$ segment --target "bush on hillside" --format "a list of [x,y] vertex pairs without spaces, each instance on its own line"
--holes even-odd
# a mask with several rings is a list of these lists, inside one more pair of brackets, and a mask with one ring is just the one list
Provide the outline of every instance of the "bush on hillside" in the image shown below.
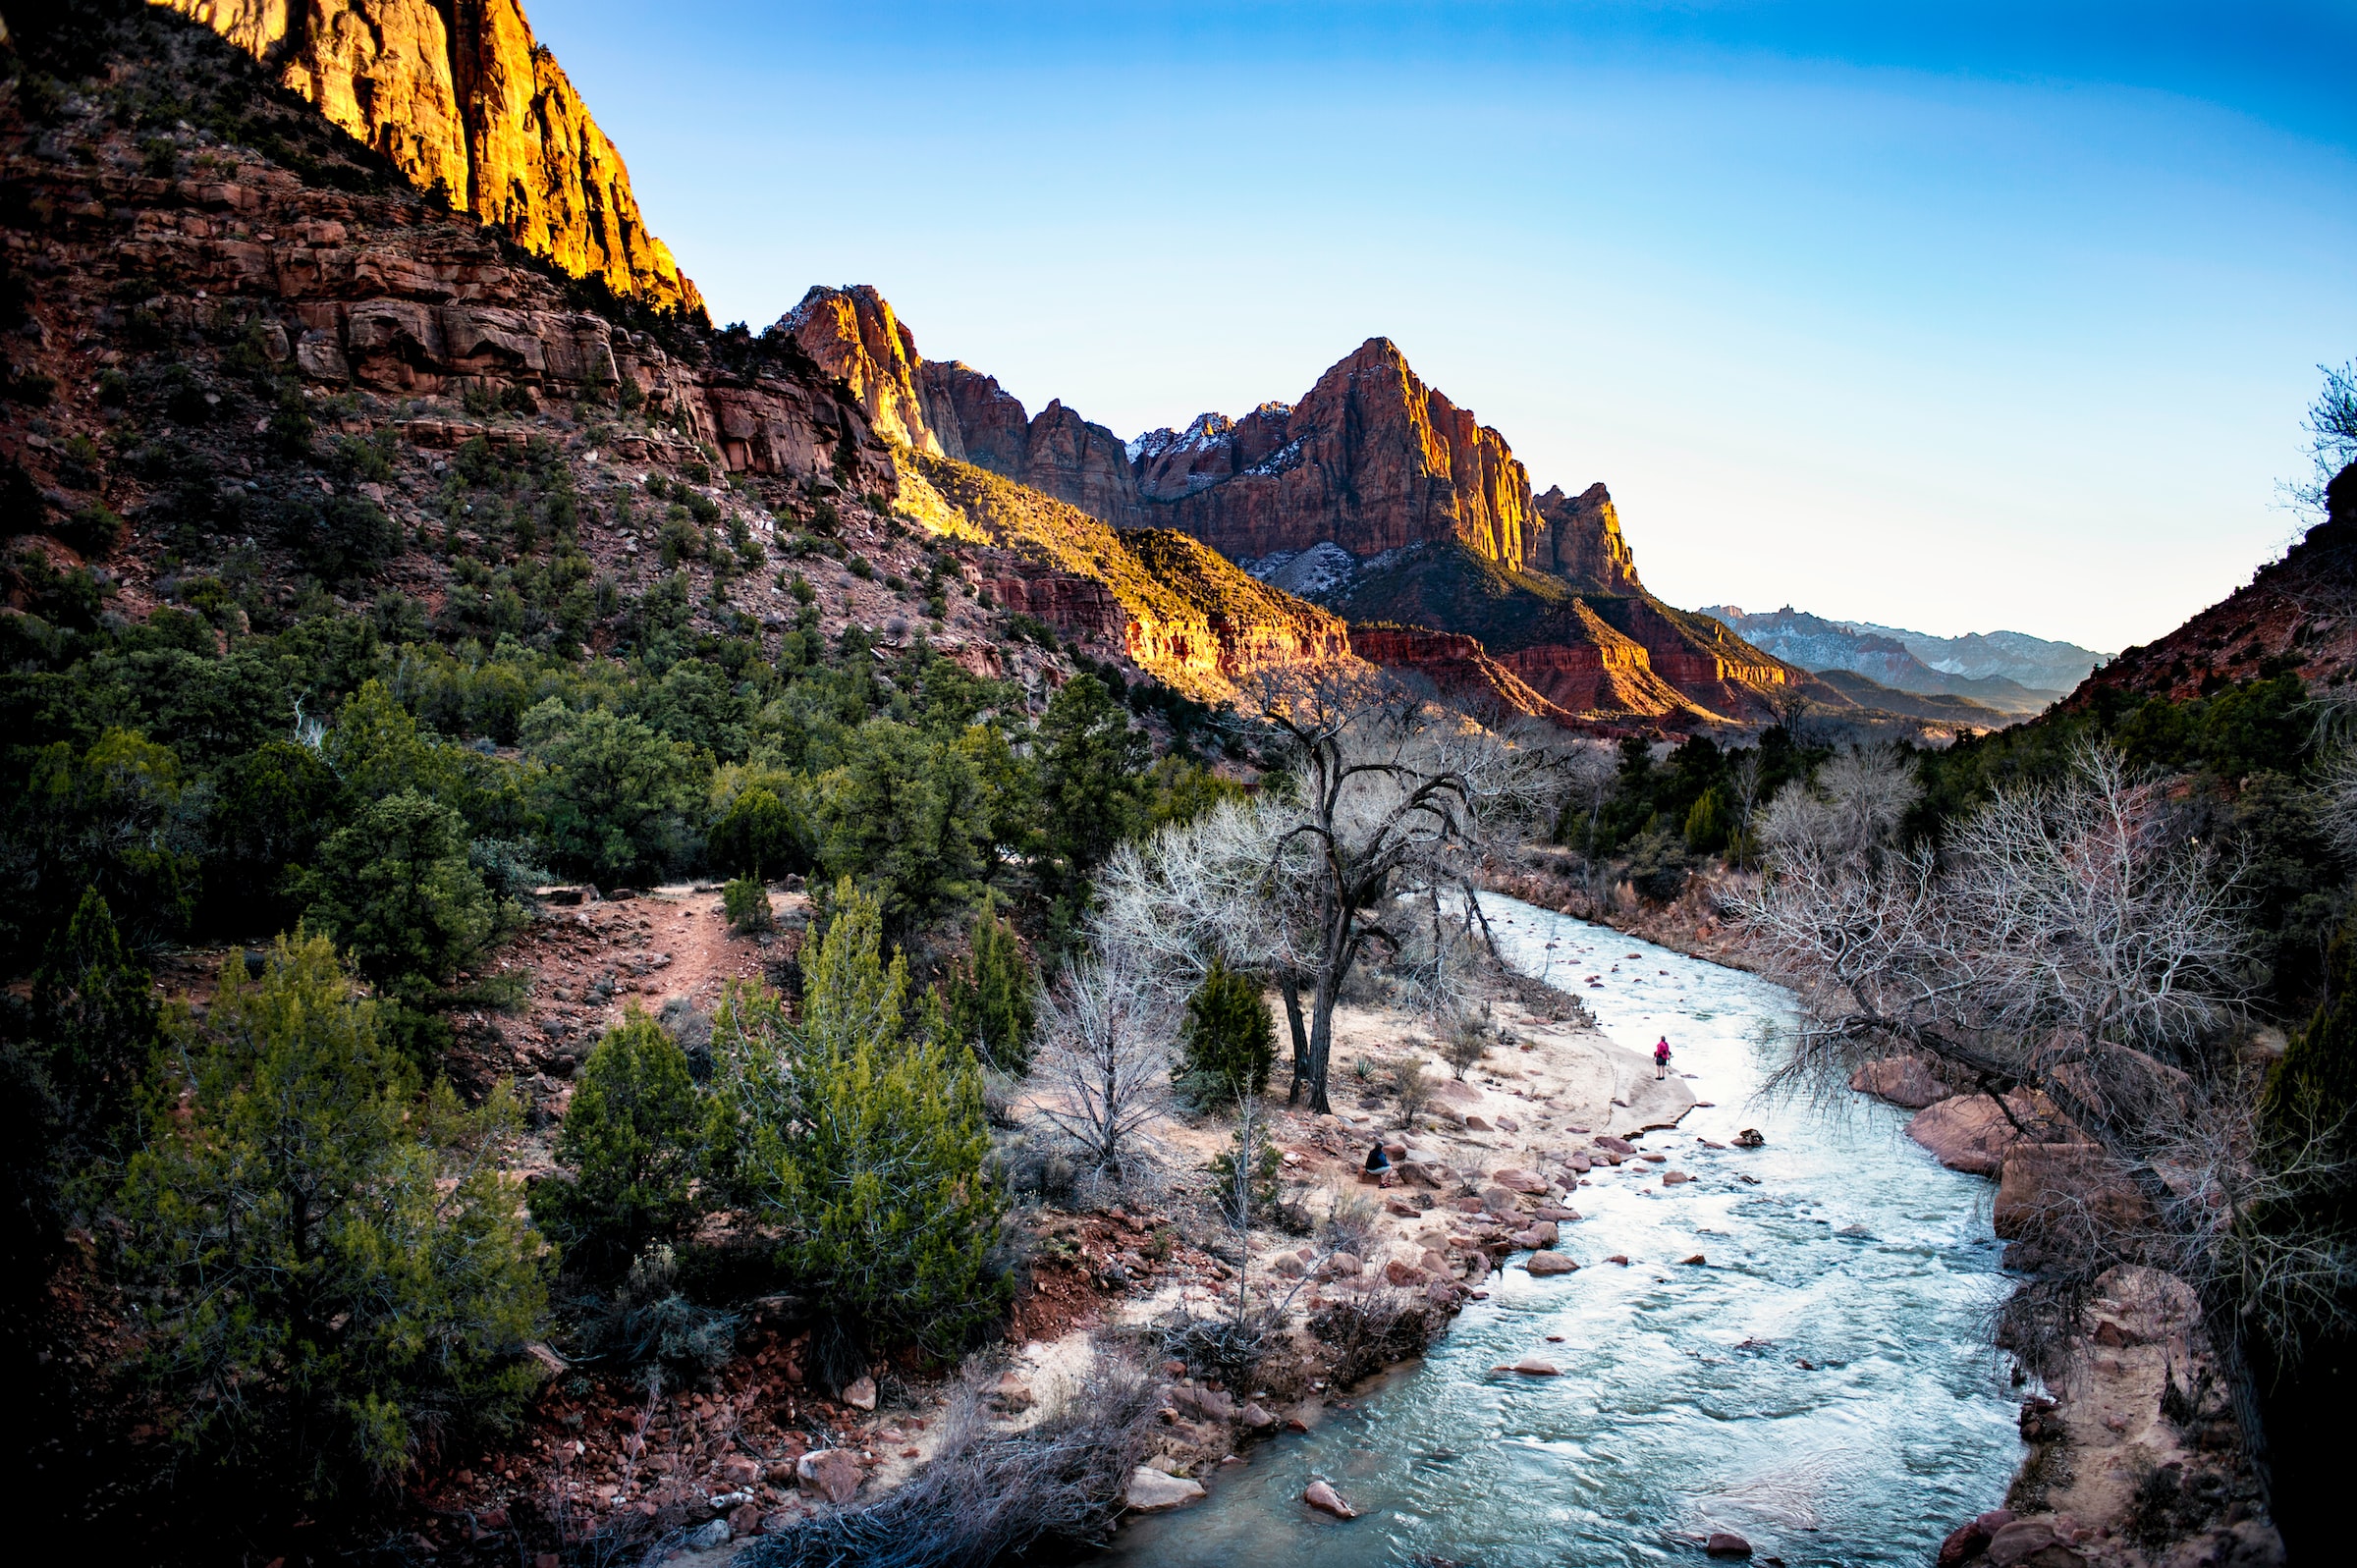
[[541,1331],[545,1295],[537,1245],[500,1159],[521,1126],[513,1091],[501,1084],[478,1110],[464,1110],[446,1083],[420,1096],[412,1067],[379,1036],[374,1003],[358,999],[326,938],[280,942],[257,979],[233,955],[204,1019],[179,1013],[150,1093],[150,1142],[132,1159],[120,1196],[129,1264],[150,1327],[145,1364],[177,1439],[198,1463],[268,1480],[299,1498],[323,1503],[399,1481],[422,1444],[508,1423],[539,1379],[520,1348]]
[[573,1180],[544,1182],[532,1195],[532,1213],[566,1249],[568,1262],[608,1276],[640,1256],[650,1245],[676,1240],[695,1219],[694,1184],[703,1164],[704,1110],[683,1047],[654,1020],[632,1004],[620,1024],[609,1030],[583,1062],[557,1140],[556,1154],[576,1168]]

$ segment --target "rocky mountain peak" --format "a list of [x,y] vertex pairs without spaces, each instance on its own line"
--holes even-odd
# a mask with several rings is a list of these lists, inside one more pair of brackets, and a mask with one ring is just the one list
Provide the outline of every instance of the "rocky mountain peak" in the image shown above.
[[916,381],[921,361],[912,333],[874,287],[859,285],[837,288],[814,285],[775,326],[795,339],[826,371],[845,379],[878,434],[933,456],[964,457],[961,446],[953,451],[934,431]]
[[1609,593],[1638,592],[1642,588],[1609,490],[1599,481],[1573,498],[1555,486],[1534,500],[1534,507],[1547,525],[1542,548],[1536,553],[1543,568],[1575,584]]
[[577,277],[598,280],[621,297],[696,314],[703,300],[662,241],[648,233],[621,154],[595,122],[552,53],[538,44],[517,0],[159,0],[243,48],[339,127],[391,160],[408,178]]

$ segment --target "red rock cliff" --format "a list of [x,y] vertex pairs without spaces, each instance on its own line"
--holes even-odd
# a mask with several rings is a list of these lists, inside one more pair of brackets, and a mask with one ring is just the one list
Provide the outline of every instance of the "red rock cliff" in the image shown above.
[[277,71],[281,81],[356,138],[384,154],[422,189],[442,188],[454,207],[470,212],[576,276],[601,280],[619,296],[695,312],[702,298],[661,241],[648,233],[621,155],[593,120],[553,55],[538,45],[517,0],[156,0],[201,23]]

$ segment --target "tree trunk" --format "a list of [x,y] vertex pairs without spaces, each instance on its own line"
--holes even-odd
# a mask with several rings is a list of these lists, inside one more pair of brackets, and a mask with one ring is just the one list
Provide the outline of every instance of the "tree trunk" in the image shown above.
[[1288,1106],[1297,1105],[1309,1074],[1309,1047],[1300,1000],[1298,977],[1288,971],[1281,977],[1280,988],[1286,1008],[1292,1046],[1292,1082],[1288,1101]]
[[1318,977],[1314,991],[1309,1045],[1311,1099],[1309,1108],[1313,1113],[1330,1114],[1331,1108],[1328,1094],[1328,1072],[1332,1034],[1332,1020],[1340,980],[1329,965]]

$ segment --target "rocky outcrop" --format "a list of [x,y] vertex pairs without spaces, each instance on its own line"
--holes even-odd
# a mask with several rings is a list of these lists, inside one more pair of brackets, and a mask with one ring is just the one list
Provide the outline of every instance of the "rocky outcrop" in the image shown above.
[[1182,433],[1165,428],[1146,433],[1127,444],[1141,500],[1174,501],[1233,478],[1267,460],[1285,446],[1293,406],[1269,401],[1236,421],[1217,412],[1202,413]]
[[1552,487],[1533,503],[1546,526],[1540,564],[1547,570],[1578,586],[1609,595],[1643,592],[1608,488],[1600,481],[1574,497],[1566,497],[1560,487]]
[[1117,526],[1139,526],[1143,521],[1127,452],[1111,429],[1089,422],[1056,400],[1033,418],[996,380],[958,362],[923,361],[911,333],[874,287],[814,288],[777,324],[827,370],[846,379],[880,434],[924,455],[966,462],[1016,481]]
[[946,446],[935,433],[916,382],[919,359],[912,334],[875,288],[865,285],[840,289],[815,286],[775,325],[797,343],[826,371],[843,379],[879,435],[934,456],[964,457],[962,446]]
[[596,279],[619,296],[695,313],[703,302],[663,243],[648,233],[621,155],[594,121],[553,55],[538,44],[517,0],[161,0],[246,50],[345,131],[391,160],[408,178],[577,277]]
[[[1282,444],[1266,448],[1274,422],[1270,406],[1223,431],[1202,418],[1177,439],[1141,438],[1158,452],[1158,492],[1179,494],[1153,502],[1174,525],[1234,558],[1297,551],[1329,539],[1361,558],[1425,542],[1453,541],[1512,568],[1524,565],[1545,527],[1532,502],[1527,474],[1501,435],[1420,380],[1392,341],[1375,337],[1329,370],[1299,405],[1284,415]],[[1230,476],[1188,488],[1185,481],[1214,475],[1224,463]],[[1263,448],[1266,454],[1246,462],[1246,453]]]
[[1567,722],[1575,716],[1540,693],[1512,671],[1491,656],[1470,636],[1416,627],[1359,624],[1349,627],[1349,648],[1362,659],[1387,669],[1411,672],[1430,679],[1441,691],[1472,708]]

